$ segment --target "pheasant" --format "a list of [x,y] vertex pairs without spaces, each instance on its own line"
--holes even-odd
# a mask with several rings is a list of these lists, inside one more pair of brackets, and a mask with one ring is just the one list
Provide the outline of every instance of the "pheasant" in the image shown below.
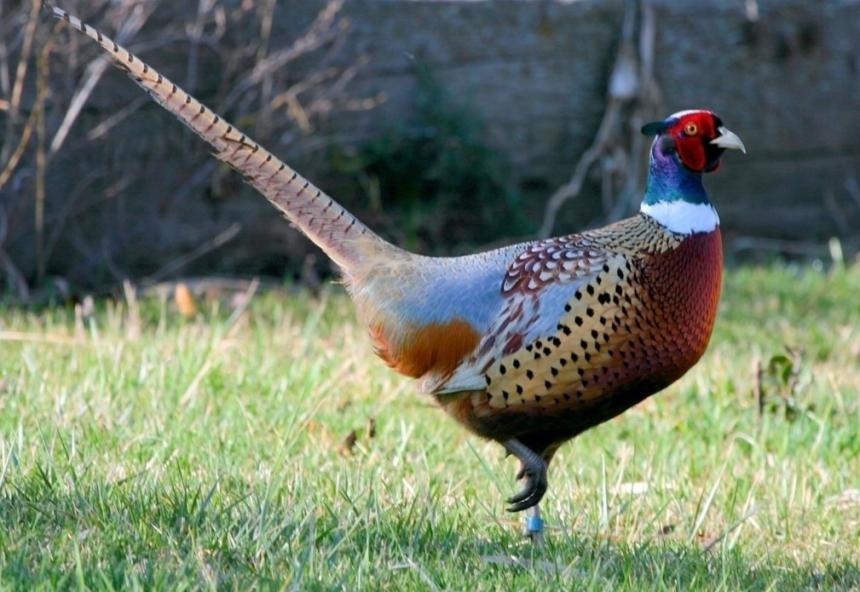
[[641,132],[653,137],[648,184],[637,215],[602,228],[456,258],[435,258],[408,253],[382,239],[320,189],[123,47],[55,6],[53,13],[100,44],[143,89],[213,147],[218,158],[231,165],[336,263],[378,354],[393,370],[418,380],[419,389],[471,432],[496,442],[520,461],[524,488],[508,500],[510,512],[530,509],[529,530],[539,532],[543,524],[537,507],[548,487],[547,469],[560,445],[584,431],[612,418],[678,379],[702,357],[714,326],[721,286],[722,252],[719,218],[703,187],[702,174],[716,170],[726,149],[746,150],[739,137],[727,129],[717,115],[707,110],[682,111],[643,127]]

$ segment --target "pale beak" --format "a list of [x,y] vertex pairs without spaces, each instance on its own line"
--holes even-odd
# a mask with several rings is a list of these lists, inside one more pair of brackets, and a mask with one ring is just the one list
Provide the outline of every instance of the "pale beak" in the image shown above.
[[739,149],[746,155],[746,150],[744,145],[740,138],[736,134],[725,127],[721,125],[718,129],[721,135],[709,142],[721,148],[728,149]]

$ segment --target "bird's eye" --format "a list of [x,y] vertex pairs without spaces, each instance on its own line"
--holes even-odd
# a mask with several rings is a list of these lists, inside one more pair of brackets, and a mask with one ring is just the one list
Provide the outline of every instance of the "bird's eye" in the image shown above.
[[694,123],[689,123],[684,127],[684,131],[686,135],[691,136],[695,136],[698,132],[698,126]]

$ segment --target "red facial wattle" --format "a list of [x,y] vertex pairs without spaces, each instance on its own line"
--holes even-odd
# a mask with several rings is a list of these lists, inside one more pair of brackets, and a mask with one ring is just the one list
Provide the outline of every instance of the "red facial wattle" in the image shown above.
[[700,172],[704,171],[709,172],[716,170],[719,166],[719,159],[724,151],[710,142],[719,135],[718,127],[722,124],[716,116],[708,112],[696,112],[682,117],[667,130],[675,141],[676,149],[681,162],[688,168],[694,171]]

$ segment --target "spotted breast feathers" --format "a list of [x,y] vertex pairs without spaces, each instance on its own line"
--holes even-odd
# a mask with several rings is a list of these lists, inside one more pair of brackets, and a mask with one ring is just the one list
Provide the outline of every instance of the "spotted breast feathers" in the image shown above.
[[[721,257],[719,231],[713,236],[684,237],[670,232],[646,216],[638,216],[602,229],[530,244],[511,263],[501,288],[505,298],[505,308],[473,352],[447,379],[424,387],[439,394],[474,390],[484,411],[515,409],[539,411],[554,406],[583,406],[646,376],[672,381],[702,354],[713,324],[719,292]],[[679,321],[690,328],[678,327]]]

